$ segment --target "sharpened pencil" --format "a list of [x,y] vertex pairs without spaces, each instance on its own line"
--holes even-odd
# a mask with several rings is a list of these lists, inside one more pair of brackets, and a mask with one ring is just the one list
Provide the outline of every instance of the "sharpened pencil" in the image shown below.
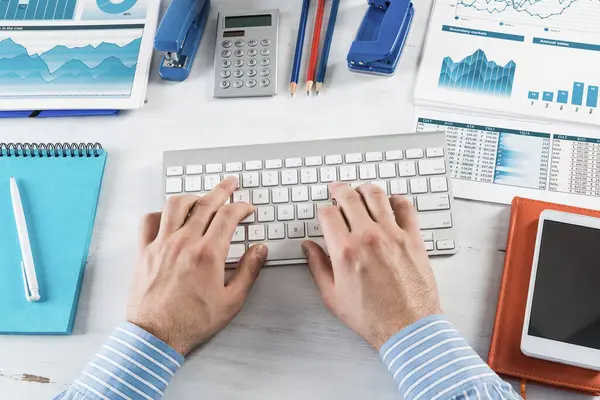
[[294,59],[293,64],[291,80],[290,87],[290,93],[293,98],[296,91],[299,79],[300,70],[305,37],[307,25],[309,9],[310,7],[310,0],[303,0],[301,15],[299,24],[297,41],[296,46]]
[[316,91],[317,95],[318,95],[324,83],[328,61],[330,53],[333,37],[339,8],[340,0],[333,0],[327,29],[323,46],[323,50],[322,50],[319,68],[317,76]]
[[317,12],[316,14],[314,27],[312,45],[310,58],[307,76],[307,84],[306,82],[307,95],[309,95],[312,88],[314,84],[315,78],[315,72],[317,63],[319,47],[324,15],[325,4],[325,0],[318,0]]

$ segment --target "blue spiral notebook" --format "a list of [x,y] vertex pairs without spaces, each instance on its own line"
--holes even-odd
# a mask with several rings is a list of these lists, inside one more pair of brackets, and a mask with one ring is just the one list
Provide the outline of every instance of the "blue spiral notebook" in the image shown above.
[[[24,144],[0,143],[0,334],[71,334],[92,233],[107,154],[99,144]],[[21,194],[41,296],[41,302],[31,303],[26,300],[21,269],[21,254],[12,207],[9,183],[11,176],[16,179]]]

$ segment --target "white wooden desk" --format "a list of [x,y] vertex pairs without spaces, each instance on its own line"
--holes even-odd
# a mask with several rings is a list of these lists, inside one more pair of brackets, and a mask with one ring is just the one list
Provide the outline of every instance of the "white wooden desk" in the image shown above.
[[[413,117],[412,92],[431,5],[430,0],[415,0],[416,14],[410,37],[396,75],[389,79],[350,74],[344,65],[347,51],[366,8],[365,0],[344,0],[341,5],[325,90],[320,97],[290,99],[286,91],[296,37],[300,1],[252,0],[214,0],[213,15],[218,9],[281,8],[279,96],[271,99],[212,100],[215,17],[211,18],[192,75],[184,84],[162,83],[153,68],[146,108],[114,118],[0,120],[0,141],[54,142],[76,141],[101,142],[109,154],[91,251],[72,337],[0,337],[0,399],[50,399],[68,386],[123,316],[135,253],[138,222],[143,213],[160,210],[163,200],[161,184],[162,154],[163,150],[406,132],[411,130]],[[189,358],[167,392],[166,399],[299,399],[397,399],[396,387],[376,353],[326,311],[305,266],[264,269],[243,311],[226,330]],[[505,206],[457,201],[455,211],[460,252],[454,257],[432,260],[445,312],[485,360],[488,351],[503,263],[509,209]],[[529,399],[585,399],[589,397],[530,385]]]

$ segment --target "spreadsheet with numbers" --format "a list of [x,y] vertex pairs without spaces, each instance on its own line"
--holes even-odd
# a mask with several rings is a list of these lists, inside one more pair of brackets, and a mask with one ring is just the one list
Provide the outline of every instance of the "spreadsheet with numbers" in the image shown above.
[[416,117],[416,131],[446,131],[447,149],[455,197],[509,204],[515,196],[525,197],[591,208],[600,209],[600,132],[585,126],[548,124],[499,119],[429,110],[418,110]]

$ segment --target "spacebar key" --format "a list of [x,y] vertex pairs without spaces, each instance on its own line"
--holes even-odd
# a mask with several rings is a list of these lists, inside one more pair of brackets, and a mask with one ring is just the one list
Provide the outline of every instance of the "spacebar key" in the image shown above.
[[447,212],[439,213],[430,213],[427,212],[423,213],[417,213],[420,227],[421,230],[436,229],[447,228],[452,228],[452,218],[451,213]]
[[[306,257],[302,250],[301,246],[305,239],[292,240],[288,239],[286,240],[269,242],[263,243],[269,250],[267,258],[267,261],[291,260],[300,259],[305,259]],[[311,240],[322,247],[326,252],[325,240],[321,238],[311,238]]]

